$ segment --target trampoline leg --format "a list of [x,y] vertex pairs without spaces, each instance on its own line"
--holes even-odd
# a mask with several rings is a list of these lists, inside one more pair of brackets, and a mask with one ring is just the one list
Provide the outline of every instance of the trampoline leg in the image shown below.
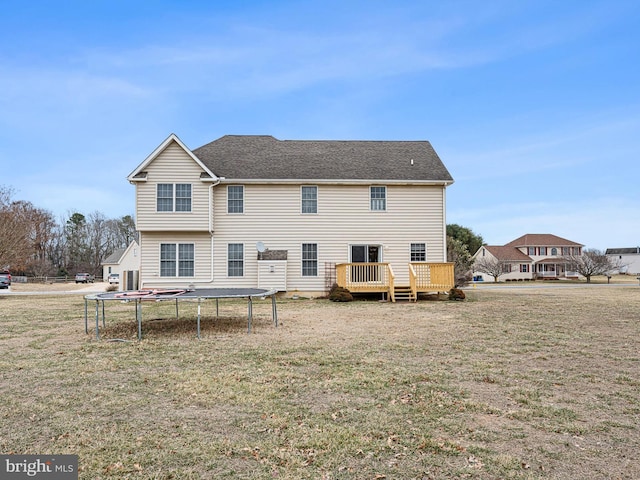
[[220,316],[219,315],[219,299],[216,298],[216,317]]
[[107,327],[106,326],[105,306],[105,303],[103,299],[102,301],[102,318],[103,328]]
[[250,297],[248,297],[248,333],[251,333],[252,313],[252,298]]
[[85,323],[85,333],[88,334],[88,301],[85,297],[84,321]]
[[138,326],[138,339],[141,340],[142,338],[142,333],[141,324],[142,320],[141,307],[141,300],[137,298],[136,305],[136,315]]
[[180,318],[179,317],[178,298],[177,300],[176,298],[176,319]]
[[275,294],[271,296],[272,300],[272,315],[276,329],[278,327],[278,323],[277,310]]
[[99,340],[99,302],[100,301],[96,300],[95,311],[95,325],[96,339]]
[[201,298],[198,298],[197,315],[197,338],[200,339],[201,337]]

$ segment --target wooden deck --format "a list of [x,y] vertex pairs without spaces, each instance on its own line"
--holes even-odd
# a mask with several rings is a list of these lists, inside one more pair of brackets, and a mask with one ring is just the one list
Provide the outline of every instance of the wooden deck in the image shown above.
[[410,285],[397,285],[392,267],[389,263],[344,263],[336,265],[336,283],[340,286],[347,289],[353,293],[373,293],[377,292],[386,293],[392,302],[396,302],[396,294],[401,291],[408,292],[406,298],[411,301],[416,301],[419,293],[440,292],[446,292],[455,286],[454,275],[454,263],[446,263],[414,262],[408,265]]

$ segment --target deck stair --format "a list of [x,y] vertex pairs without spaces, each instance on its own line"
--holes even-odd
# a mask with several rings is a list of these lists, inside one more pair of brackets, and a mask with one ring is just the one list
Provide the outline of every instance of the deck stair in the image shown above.
[[401,301],[415,302],[416,300],[415,296],[412,291],[411,287],[407,285],[394,285],[394,296],[396,302]]

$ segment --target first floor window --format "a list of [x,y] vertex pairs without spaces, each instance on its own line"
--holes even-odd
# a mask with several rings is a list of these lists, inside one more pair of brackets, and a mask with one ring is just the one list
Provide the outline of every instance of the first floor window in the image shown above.
[[520,267],[520,272],[522,273],[526,273],[530,271],[529,268],[530,267],[529,264],[521,264]]
[[373,211],[386,211],[386,187],[382,186],[370,186],[370,209]]
[[164,243],[160,245],[160,276],[167,277],[194,277],[194,257],[195,251],[194,244],[180,243]]
[[503,273],[510,273],[512,270],[512,265],[508,263],[506,263],[502,265],[502,269]]
[[244,247],[241,243],[239,244],[228,244],[228,277],[242,277],[244,273]]
[[302,276],[318,276],[318,253],[317,244],[302,244]]
[[411,246],[410,256],[411,262],[426,262],[426,243],[412,243]]

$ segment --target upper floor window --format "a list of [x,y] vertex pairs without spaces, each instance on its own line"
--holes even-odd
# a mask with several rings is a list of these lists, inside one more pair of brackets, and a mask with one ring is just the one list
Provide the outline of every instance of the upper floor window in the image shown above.
[[318,276],[318,251],[317,244],[302,244],[302,276]]
[[191,212],[192,193],[191,184],[172,184],[157,184],[157,212]]
[[244,187],[241,185],[232,185],[227,187],[228,213],[244,213]]
[[570,253],[570,248],[568,247],[562,247],[562,255],[569,255]]
[[242,277],[244,274],[244,246],[241,242],[236,244],[228,244],[228,277]]
[[536,250],[535,247],[528,247],[528,255],[534,255],[536,254]]
[[317,213],[317,186],[301,186],[301,213],[310,213],[314,214]]
[[410,256],[411,262],[426,262],[426,243],[412,243],[411,246]]
[[551,247],[551,255],[553,256],[557,256],[558,252],[557,248],[553,247],[552,249]]
[[539,247],[539,255],[547,255],[547,247]]
[[370,209],[373,211],[386,211],[386,186],[370,186]]
[[194,255],[195,249],[194,244],[188,243],[189,244],[162,243],[160,246],[160,276],[165,277],[194,277],[194,264],[195,266]]
[[192,199],[191,184],[176,184],[175,209],[178,212],[191,212],[191,203]]

